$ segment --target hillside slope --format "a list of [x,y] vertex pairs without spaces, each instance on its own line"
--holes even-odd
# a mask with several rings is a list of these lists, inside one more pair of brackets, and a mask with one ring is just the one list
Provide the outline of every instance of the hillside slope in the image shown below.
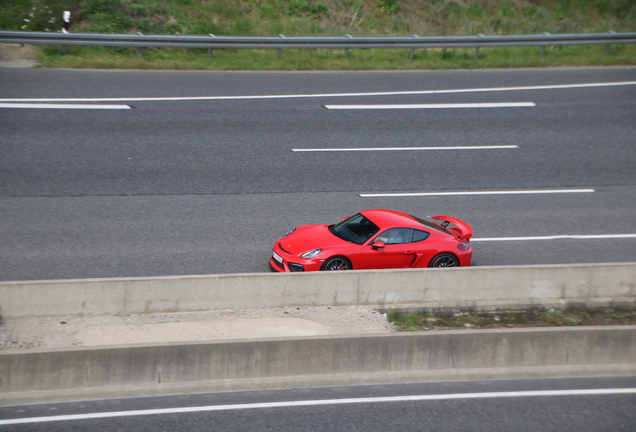
[[241,35],[340,35],[349,34],[357,36],[382,35],[420,35],[513,34],[599,32],[614,31],[619,32],[636,31],[636,2],[632,0],[350,0],[91,0],[76,1],[55,0],[4,0],[0,5],[0,30],[61,31],[63,10],[71,11],[71,30],[103,33],[190,34]]

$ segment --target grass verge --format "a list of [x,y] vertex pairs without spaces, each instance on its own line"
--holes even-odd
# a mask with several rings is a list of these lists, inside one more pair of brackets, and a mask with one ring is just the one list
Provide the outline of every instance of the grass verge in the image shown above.
[[544,55],[540,55],[540,48],[531,47],[513,48],[481,48],[476,59],[474,49],[416,49],[413,61],[410,60],[410,49],[351,49],[346,57],[342,50],[307,49],[303,50],[282,50],[279,59],[276,50],[238,50],[234,49],[214,50],[210,58],[206,49],[177,49],[143,48],[137,56],[135,48],[117,48],[68,46],[64,55],[60,46],[38,46],[38,59],[42,67],[60,68],[187,70],[427,70],[544,67],[636,65],[636,45],[614,45],[607,54],[605,46],[584,46],[546,47]]
[[520,328],[535,327],[620,325],[636,325],[636,311],[633,305],[620,305],[612,308],[602,309],[577,309],[560,311],[556,310],[502,311],[493,313],[487,312],[451,312],[429,313],[405,313],[395,310],[387,311],[387,318],[396,331],[404,331],[441,330],[464,329]]

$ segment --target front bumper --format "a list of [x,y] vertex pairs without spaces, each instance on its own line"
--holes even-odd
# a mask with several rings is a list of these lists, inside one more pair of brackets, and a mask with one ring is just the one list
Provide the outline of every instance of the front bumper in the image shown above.
[[291,262],[287,262],[281,263],[276,260],[272,257],[270,260],[269,264],[271,271],[278,272],[304,272],[305,270],[304,265],[296,263]]
[[281,248],[277,242],[272,249],[272,256],[269,261],[270,269],[276,272],[292,272],[319,271],[324,261],[317,259],[304,259],[292,254],[288,253]]
[[305,272],[304,266],[294,263],[285,264],[281,264],[276,261],[272,258],[269,262],[270,270],[274,272]]

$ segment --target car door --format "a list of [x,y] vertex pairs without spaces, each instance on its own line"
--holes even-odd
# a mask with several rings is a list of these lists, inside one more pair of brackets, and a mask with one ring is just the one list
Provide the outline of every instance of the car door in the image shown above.
[[[368,242],[364,245],[360,255],[360,269],[406,268],[410,267],[416,257],[416,253],[413,249],[412,239],[414,230],[409,228],[392,228],[381,233]],[[398,231],[395,233],[390,233],[390,231]]]

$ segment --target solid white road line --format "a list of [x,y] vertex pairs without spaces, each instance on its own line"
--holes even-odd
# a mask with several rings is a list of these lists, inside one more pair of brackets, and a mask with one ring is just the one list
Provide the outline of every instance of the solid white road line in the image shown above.
[[562,235],[542,236],[520,237],[504,237],[482,238],[471,238],[470,242],[485,242],[508,241],[524,241],[547,240],[570,239],[613,239],[636,238],[636,234],[604,234],[600,235]]
[[498,191],[468,191],[446,192],[432,192],[410,193],[365,193],[357,194],[361,197],[406,197],[429,196],[454,196],[477,195],[505,195],[528,194],[548,194],[571,193],[590,193],[596,191],[593,189],[555,189],[553,190],[520,190]]
[[533,107],[537,105],[532,102],[516,102],[514,103],[464,103],[442,104],[404,104],[382,105],[325,105],[325,108],[333,110],[371,110],[394,109],[449,109],[472,108],[491,108],[514,107]]
[[53,104],[45,103],[41,104],[23,103],[0,103],[0,108],[11,108],[34,109],[131,109],[131,107],[127,105],[104,105],[82,104]]
[[356,148],[326,148],[292,149],[293,152],[345,152],[368,151],[412,151],[419,150],[417,151],[440,150],[477,150],[500,149],[509,149],[520,148],[516,145],[501,145],[499,146],[458,146],[436,147],[378,147]]
[[445,394],[386,397],[317,400],[242,404],[159,409],[80,414],[0,420],[0,425],[35,423],[103,418],[128,417],[150,415],[237,410],[307,406],[400,402],[445,400],[499,398],[569,396],[586,396],[628,394],[636,394],[636,388],[611,388],[609,389],[557,390],[537,391],[507,392],[473,393]]
[[311,98],[334,97],[386,96],[401,95],[420,95],[466,93],[507,91],[548,90],[618,86],[636,85],[636,81],[589,83],[557,85],[529,86],[484,88],[455,89],[441,90],[406,91],[384,92],[346,93],[304,94],[278,95],[221,96],[168,97],[121,98],[10,98],[0,99],[0,102],[89,102],[140,101],[178,101],[201,100],[248,100],[271,99]]

